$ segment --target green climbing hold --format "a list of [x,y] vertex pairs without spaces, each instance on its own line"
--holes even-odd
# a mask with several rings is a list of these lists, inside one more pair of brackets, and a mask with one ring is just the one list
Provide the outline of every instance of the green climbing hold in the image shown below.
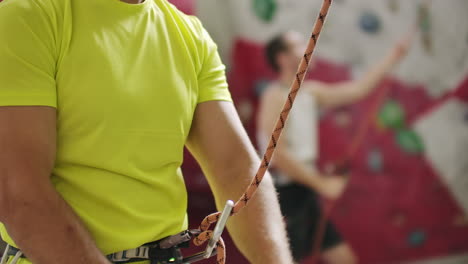
[[412,247],[418,247],[424,245],[427,239],[427,235],[425,231],[421,230],[414,230],[408,235],[407,240],[408,244]]
[[418,134],[411,130],[402,129],[397,132],[396,136],[396,140],[397,142],[404,151],[411,154],[418,154],[424,151],[424,145],[421,139]]
[[432,20],[430,11],[428,3],[420,3],[418,15],[419,25],[419,26],[421,33],[421,38],[424,48],[428,53],[432,53],[433,48],[432,25],[431,20]]
[[403,108],[397,101],[393,100],[389,100],[380,110],[378,116],[378,120],[379,124],[386,128],[389,128],[398,129],[403,127],[405,122],[405,113]]
[[432,27],[431,22],[431,17],[429,8],[427,4],[426,3],[422,3],[419,7],[418,14],[419,26],[422,32],[425,33],[426,33],[430,32]]
[[276,0],[253,0],[253,7],[256,15],[261,19],[266,22],[271,22],[275,14],[277,7]]

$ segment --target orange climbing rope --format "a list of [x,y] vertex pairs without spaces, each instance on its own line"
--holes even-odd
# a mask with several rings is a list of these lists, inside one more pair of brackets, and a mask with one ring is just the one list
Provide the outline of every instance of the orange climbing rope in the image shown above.
[[[292,84],[285,104],[277,121],[271,137],[268,146],[258,170],[254,178],[243,195],[236,203],[232,211],[231,215],[235,214],[245,207],[255,194],[269,166],[278,142],[295,99],[308,70],[310,61],[318,40],[327,15],[332,2],[332,0],[324,0],[318,17],[315,23],[311,37],[308,42],[307,48],[298,68],[295,78]],[[212,223],[216,223],[222,213],[218,212],[206,217],[202,222],[199,228],[202,232],[193,239],[195,245],[199,246],[211,238],[214,231],[208,230]],[[217,264],[224,264],[226,259],[225,248],[223,240],[220,238],[217,244]]]

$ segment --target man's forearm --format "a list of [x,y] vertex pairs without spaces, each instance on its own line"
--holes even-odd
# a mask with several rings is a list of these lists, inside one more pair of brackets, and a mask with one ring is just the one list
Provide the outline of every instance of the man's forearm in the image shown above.
[[415,33],[415,29],[411,29],[404,37],[404,38],[397,43],[387,54],[381,61],[370,70],[367,73],[361,80],[357,82],[359,87],[362,89],[361,94],[365,95],[379,83],[385,76],[389,72],[393,69],[393,68],[407,53]]
[[102,253],[99,251],[88,232],[74,212],[55,190],[50,184],[45,186],[38,186],[27,193],[21,191],[21,188],[14,187],[7,193],[9,198],[3,198],[1,220],[5,225],[9,233],[13,239],[32,263],[37,264],[105,264],[109,263]]
[[356,95],[357,98],[361,98],[365,96],[379,84],[382,80],[393,68],[398,61],[396,54],[395,55],[392,49],[392,52],[388,54],[377,64],[372,67],[361,79],[356,81],[354,84],[357,90]]
[[306,82],[306,90],[310,91],[315,96],[316,96],[320,105],[326,107],[337,107],[353,103],[365,97],[374,89],[379,86],[378,85],[393,68],[400,59],[399,55],[394,50],[384,57],[380,62],[375,65],[360,78],[356,80],[343,82],[334,84],[325,84],[314,82]]
[[[270,176],[267,174],[255,196],[243,210],[237,215],[232,217],[228,223],[228,228],[237,246],[249,260],[251,263],[260,264],[282,264],[293,263],[292,259],[289,253],[289,245],[285,231],[285,227],[278,204],[277,196]],[[252,179],[261,161],[257,160],[244,163],[243,166],[238,165],[229,170],[226,170],[222,176],[231,179],[230,184],[220,188],[215,191],[216,200],[219,208],[221,209],[227,199],[238,199]]]

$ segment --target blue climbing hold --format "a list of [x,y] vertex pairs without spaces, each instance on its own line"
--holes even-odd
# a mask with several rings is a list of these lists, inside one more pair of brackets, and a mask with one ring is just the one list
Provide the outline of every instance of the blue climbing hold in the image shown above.
[[371,172],[378,173],[382,172],[384,164],[384,159],[382,154],[380,150],[378,149],[372,149],[368,154],[367,160],[368,166]]
[[363,31],[370,34],[374,34],[379,32],[381,28],[381,21],[379,17],[374,13],[370,12],[366,12],[361,15],[360,20],[360,26]]

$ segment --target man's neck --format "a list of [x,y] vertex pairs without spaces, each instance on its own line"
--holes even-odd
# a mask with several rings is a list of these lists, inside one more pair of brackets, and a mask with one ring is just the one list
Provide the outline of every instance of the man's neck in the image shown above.
[[121,1],[131,4],[138,4],[144,2],[144,0],[121,0]]

